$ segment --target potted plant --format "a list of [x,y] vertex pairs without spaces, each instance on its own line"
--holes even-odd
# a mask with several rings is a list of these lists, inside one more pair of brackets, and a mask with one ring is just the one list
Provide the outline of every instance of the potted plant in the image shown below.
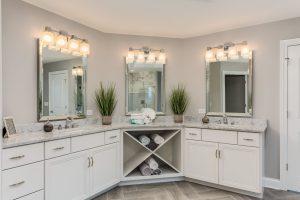
[[113,84],[111,84],[106,87],[103,86],[102,82],[100,82],[100,85],[98,89],[96,89],[95,94],[95,100],[98,110],[102,117],[102,124],[105,125],[110,125],[112,122],[112,114],[116,106],[117,102],[116,98],[115,85]]
[[183,121],[183,115],[186,110],[187,106],[189,102],[187,93],[186,92],[185,87],[178,85],[177,88],[174,88],[171,93],[169,101],[170,105],[171,108],[174,114],[174,119],[175,123],[182,123]]

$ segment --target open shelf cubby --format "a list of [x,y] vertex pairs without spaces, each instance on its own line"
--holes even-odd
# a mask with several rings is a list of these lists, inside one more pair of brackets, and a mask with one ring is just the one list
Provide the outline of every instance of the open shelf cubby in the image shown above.
[[[123,176],[129,179],[146,179],[164,177],[173,177],[181,173],[181,130],[176,129],[166,130],[138,130],[125,131],[123,135]],[[152,157],[159,163],[159,168],[163,173],[160,175],[143,176],[139,171],[139,167],[148,157]],[[141,143],[138,138],[141,135],[145,135],[149,137],[153,134],[158,134],[165,139],[162,144],[158,145],[156,149],[150,149],[146,146]]]

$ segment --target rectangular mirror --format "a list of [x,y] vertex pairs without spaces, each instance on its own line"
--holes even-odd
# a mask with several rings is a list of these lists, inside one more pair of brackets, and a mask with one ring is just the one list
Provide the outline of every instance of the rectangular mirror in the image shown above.
[[155,110],[158,115],[161,115],[165,113],[165,106],[164,73],[164,64],[137,63],[131,63],[126,65],[126,115],[130,115],[132,113],[139,112],[143,108],[151,108]]
[[37,104],[38,116],[38,121],[55,120],[60,120],[65,119],[69,116],[75,118],[84,118],[86,109],[86,79],[87,57],[77,56],[67,53],[63,53],[54,49],[49,49],[49,47],[43,47],[39,41],[38,81],[38,100]]
[[230,59],[223,61],[207,62],[206,67],[206,84],[207,88],[206,99],[207,100],[206,107],[208,115],[222,115],[225,113],[230,116],[241,116],[248,117],[252,116],[252,55],[251,51],[249,57],[245,58],[241,56],[238,57],[240,58]]

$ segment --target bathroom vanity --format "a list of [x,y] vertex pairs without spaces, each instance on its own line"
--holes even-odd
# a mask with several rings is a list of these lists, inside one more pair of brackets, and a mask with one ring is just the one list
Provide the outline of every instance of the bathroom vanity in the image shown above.
[[[32,199],[37,200],[47,200],[88,199],[119,185],[137,184],[186,180],[241,193],[261,197],[263,192],[262,182],[263,174],[264,133],[267,126],[264,120],[247,119],[247,123],[240,123],[235,125],[214,123],[207,125],[199,123],[186,123],[182,124],[166,123],[155,123],[148,125],[136,126],[124,123],[107,126],[92,125],[49,133],[40,132],[19,134],[4,140],[3,144],[2,199],[7,200],[20,198],[22,200]],[[158,159],[162,168],[162,175],[143,176],[137,171],[137,167],[149,156],[153,156]],[[136,135],[151,131],[158,133],[165,139],[164,143],[153,151],[145,147],[136,139]]]

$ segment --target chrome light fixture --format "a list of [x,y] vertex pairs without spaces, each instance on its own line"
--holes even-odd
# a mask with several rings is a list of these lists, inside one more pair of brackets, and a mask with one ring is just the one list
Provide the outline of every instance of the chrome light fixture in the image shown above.
[[63,52],[64,53],[70,53],[76,56],[88,56],[90,53],[90,46],[87,41],[87,40],[79,38],[73,35],[68,35],[66,32],[53,30],[49,27],[45,27],[44,31],[41,33],[40,40],[42,43],[44,47],[48,46],[48,48]]
[[240,58],[249,58],[250,54],[250,50],[246,41],[244,41],[240,43],[231,43],[233,42],[226,43],[222,45],[214,47],[207,47],[206,53],[205,56],[205,60],[208,62],[224,61],[229,60],[236,60]]
[[126,62],[127,64],[134,63],[138,63],[157,64],[165,64],[166,62],[166,55],[163,49],[152,49],[147,47],[143,47],[139,49],[129,48],[129,50],[126,57]]

